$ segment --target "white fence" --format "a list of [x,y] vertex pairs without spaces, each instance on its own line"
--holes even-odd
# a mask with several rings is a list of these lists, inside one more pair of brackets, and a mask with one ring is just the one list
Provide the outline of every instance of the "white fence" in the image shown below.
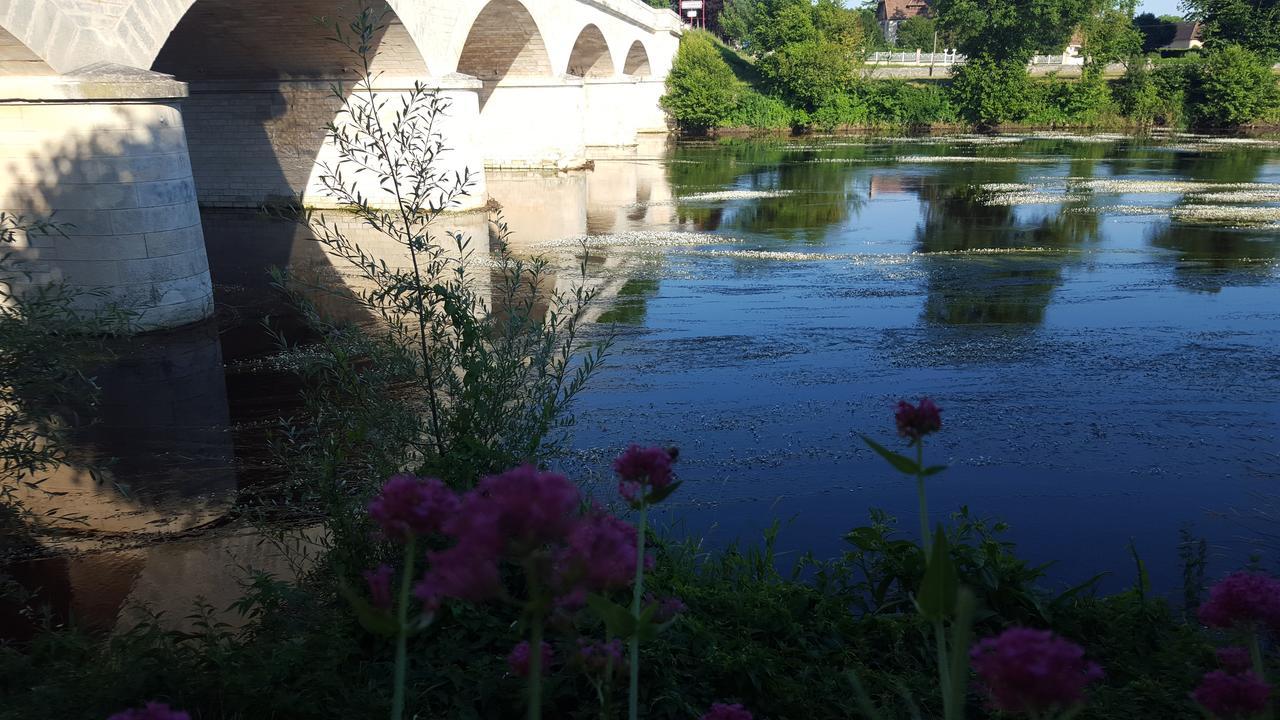
[[[916,51],[914,52],[877,52],[870,54],[867,58],[868,64],[937,66],[963,64],[966,59],[965,55],[953,52],[933,53]],[[1081,64],[1084,59],[1064,54],[1055,55],[1037,55],[1032,58],[1031,66],[1052,66],[1075,65]]]
[[948,52],[934,53],[919,51],[913,52],[876,52],[868,56],[867,62],[871,64],[931,65],[950,65],[964,62],[966,56]]

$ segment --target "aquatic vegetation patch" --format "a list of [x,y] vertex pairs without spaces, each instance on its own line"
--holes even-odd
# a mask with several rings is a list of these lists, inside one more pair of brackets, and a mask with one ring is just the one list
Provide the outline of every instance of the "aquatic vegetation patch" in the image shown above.
[[768,260],[781,261],[826,261],[846,259],[856,259],[856,255],[842,254],[820,253],[784,251],[750,250],[735,250],[714,250],[696,251],[688,254],[694,254],[705,257],[720,257],[740,259]]
[[1245,190],[1280,191],[1280,185],[1269,183],[1219,183],[1192,181],[1168,180],[1107,179],[1074,177],[1067,178],[1068,188],[1108,194],[1183,194],[1214,191],[1238,191]]
[[598,235],[582,235],[534,243],[533,247],[550,249],[595,248],[615,248],[650,249],[654,248],[725,244],[743,242],[740,239],[703,233],[676,231],[658,231],[639,230]]
[[1170,214],[1171,208],[1165,207],[1138,205],[1102,205],[1100,206],[1091,206],[1067,208],[1063,212],[1089,214],[1144,216],[1162,216]]
[[1216,223],[1225,222],[1253,226],[1280,223],[1280,207],[1261,207],[1230,205],[1182,205],[1172,210],[1172,217],[1176,220],[1184,222],[1201,222]]
[[1026,158],[1004,157],[954,156],[939,156],[909,155],[892,158],[895,162],[902,163],[944,164],[951,163],[983,163],[1006,164],[1019,164],[1031,162],[1053,162],[1053,158]]
[[989,206],[1008,206],[1057,204],[1066,202],[1079,201],[1086,199],[1078,194],[1065,194],[1030,191],[1015,191],[1009,192],[995,193],[982,199],[982,204]]
[[1192,195],[1187,200],[1210,203],[1253,203],[1280,202],[1280,185],[1272,190],[1250,190],[1218,192],[1211,192]]
[[775,189],[771,190],[731,190],[701,193],[680,196],[676,199],[680,202],[717,202],[739,200],[761,199],[782,197],[793,194],[792,190]]

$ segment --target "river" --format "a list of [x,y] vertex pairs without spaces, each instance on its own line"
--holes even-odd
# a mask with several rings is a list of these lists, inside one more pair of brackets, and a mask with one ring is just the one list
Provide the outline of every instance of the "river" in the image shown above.
[[[612,352],[578,404],[572,452],[556,464],[609,495],[608,460],[629,441],[679,446],[681,486],[663,521],[714,546],[757,541],[776,519],[784,559],[808,550],[826,558],[843,550],[842,535],[879,506],[915,528],[915,489],[863,446],[859,433],[894,444],[892,409],[899,398],[933,397],[944,409],[944,429],[927,443],[927,457],[951,467],[929,481],[935,521],[961,506],[1008,521],[1023,556],[1053,562],[1052,583],[1069,583],[1109,570],[1108,589],[1133,583],[1132,541],[1161,591],[1180,588],[1179,528],[1210,540],[1210,574],[1226,572],[1255,552],[1270,564],[1280,465],[1280,141],[1242,138],[1043,135],[995,137],[809,138],[650,145],[596,159],[594,170],[556,174],[492,172],[488,191],[503,207],[517,253],[554,257],[567,287],[584,236],[594,257],[591,282],[603,290],[595,327],[617,333]],[[326,267],[327,261],[304,232],[246,211],[209,211],[203,219],[218,303],[217,325],[145,337],[97,374],[104,393],[102,420],[78,437],[87,456],[114,459],[108,484],[65,473],[57,503],[87,517],[86,531],[50,543],[55,556],[14,566],[17,578],[42,587],[57,609],[109,626],[135,602],[178,604],[200,594],[223,606],[235,595],[229,562],[279,569],[283,561],[247,535],[201,533],[262,482],[267,435],[279,415],[297,411],[297,385],[258,321],[281,312],[264,279],[266,266]],[[484,219],[471,216],[448,221],[481,233]],[[177,599],[163,589],[187,587]]]

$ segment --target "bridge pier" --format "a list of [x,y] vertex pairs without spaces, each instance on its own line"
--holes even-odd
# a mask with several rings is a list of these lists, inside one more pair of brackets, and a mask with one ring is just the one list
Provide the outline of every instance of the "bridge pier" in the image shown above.
[[487,167],[534,169],[568,169],[582,166],[587,160],[584,126],[586,111],[586,95],[582,78],[566,75],[558,77],[509,77],[497,82],[487,81],[481,95],[477,142],[482,148],[484,163]]
[[174,327],[206,319],[213,314],[212,290],[180,106],[187,93],[186,86],[165,75],[100,62],[65,75],[0,77],[0,209],[26,217],[53,220],[59,232],[24,234],[14,244],[16,271],[3,280],[17,296],[34,293],[52,281],[82,292],[73,299],[78,310],[93,311],[115,306],[135,313],[134,327],[144,330]]

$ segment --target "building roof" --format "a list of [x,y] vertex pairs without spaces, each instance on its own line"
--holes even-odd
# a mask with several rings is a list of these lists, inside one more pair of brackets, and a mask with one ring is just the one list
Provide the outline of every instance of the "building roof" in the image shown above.
[[1188,50],[1202,45],[1201,32],[1201,27],[1199,22],[1180,22],[1175,24],[1175,34],[1173,40],[1164,48],[1174,50]]
[[931,15],[931,8],[928,0],[880,0],[877,9],[877,15],[880,20],[903,20],[913,17]]

